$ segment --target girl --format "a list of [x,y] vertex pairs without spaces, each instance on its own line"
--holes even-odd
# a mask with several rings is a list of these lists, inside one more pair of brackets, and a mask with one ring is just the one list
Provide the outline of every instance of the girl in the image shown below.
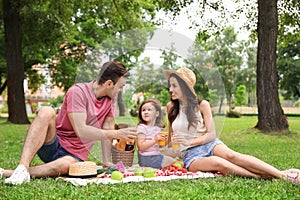
[[146,100],[140,105],[138,114],[138,118],[139,122],[137,128],[138,138],[137,142],[138,148],[138,162],[140,166],[158,168],[163,168],[177,161],[171,157],[162,155],[159,148],[158,144],[158,140],[163,140],[165,136],[163,136],[160,134],[164,125],[164,117],[162,113],[161,107],[157,101],[153,100]]
[[181,144],[180,145],[181,156],[184,163],[184,167],[193,172],[198,171],[202,171],[206,172],[217,171],[224,175],[234,175],[246,177],[267,178],[265,179],[274,178],[283,179],[298,184],[300,183],[300,178],[299,176],[300,170],[296,169],[281,171],[274,167],[252,156],[239,153],[232,150],[216,137],[216,133],[211,111],[210,104],[205,100],[199,100],[194,90],[194,86],[196,82],[196,77],[194,73],[187,68],[184,67],[177,70],[178,71],[169,70],[165,72],[168,81],[171,100],[167,105],[167,110],[169,122],[169,130],[173,135],[172,142]]

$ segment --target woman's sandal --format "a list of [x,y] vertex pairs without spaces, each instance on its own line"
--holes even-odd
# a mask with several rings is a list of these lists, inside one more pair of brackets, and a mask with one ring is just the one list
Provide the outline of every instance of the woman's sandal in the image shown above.
[[296,169],[290,169],[292,170],[288,170],[284,171],[286,175],[286,180],[294,184],[300,184],[300,170]]

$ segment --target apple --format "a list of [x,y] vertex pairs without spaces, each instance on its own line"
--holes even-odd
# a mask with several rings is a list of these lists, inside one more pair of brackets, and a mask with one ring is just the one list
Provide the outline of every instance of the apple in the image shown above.
[[177,161],[172,164],[177,167],[179,168],[177,169],[182,169],[183,168],[183,164],[181,162]]
[[137,176],[143,176],[144,169],[142,168],[136,168],[134,171],[134,175]]
[[114,180],[122,180],[123,179],[123,175],[122,172],[118,171],[113,171],[111,175],[111,179]]
[[146,178],[151,178],[156,177],[156,169],[149,167],[148,167],[144,169],[143,176]]

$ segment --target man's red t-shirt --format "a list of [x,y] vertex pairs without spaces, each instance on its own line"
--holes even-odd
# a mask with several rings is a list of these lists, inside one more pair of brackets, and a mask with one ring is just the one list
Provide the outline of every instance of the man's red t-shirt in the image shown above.
[[92,86],[93,82],[88,83],[79,83],[74,85],[70,88],[66,94],[65,98],[60,111],[56,120],[56,125],[58,138],[63,148],[70,153],[85,161],[86,160],[94,142],[95,141],[89,140],[85,140],[81,139],[76,135],[70,122],[68,117],[68,113],[86,113],[87,115],[86,124],[98,128],[102,128],[104,121],[106,117],[114,117],[112,110],[112,106],[115,106],[110,98],[106,97],[102,98],[101,100],[97,100],[95,96],[92,91]]

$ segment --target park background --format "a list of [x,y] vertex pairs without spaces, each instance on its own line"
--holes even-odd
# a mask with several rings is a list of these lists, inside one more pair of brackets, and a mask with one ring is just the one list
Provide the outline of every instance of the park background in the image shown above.
[[[66,1],[42,0],[1,0],[0,42],[2,47],[0,51],[0,94],[2,99],[0,135],[1,143],[1,152],[0,167],[13,168],[17,165],[25,134],[37,108],[49,104],[59,110],[65,91],[74,83],[84,80],[92,80],[99,69],[99,63],[112,59],[124,62],[134,75],[130,80],[125,92],[119,95],[118,102],[117,122],[134,121],[139,101],[136,95],[142,93],[145,98],[157,98],[165,105],[169,98],[163,70],[172,69],[185,65],[194,71],[198,79],[195,88],[199,97],[209,99],[214,111],[214,119],[220,122],[219,136],[233,149],[256,156],[282,169],[293,167],[300,168],[299,129],[299,99],[300,95],[299,32],[299,2],[285,0],[233,1],[145,0],[89,0],[85,1],[71,0]],[[34,180],[29,184],[18,187],[5,186],[2,178],[0,185],[0,199],[32,199],[91,198],[96,197],[114,199],[126,198],[135,199],[145,198],[154,199],[176,197],[180,199],[217,199],[221,198],[240,199],[299,199],[299,187],[282,181],[270,181],[223,177],[212,180],[180,181],[165,183],[149,183],[106,186],[89,186],[85,188],[75,188],[68,184],[51,179]],[[174,36],[174,41],[161,48],[150,49],[147,45],[160,30],[169,31],[171,36],[162,35],[160,43]],[[182,53],[182,47],[191,41],[193,45],[192,50],[187,49]],[[185,25],[176,26],[176,21],[186,17]],[[145,56],[145,50],[149,50],[155,59]],[[37,164],[41,162],[37,157],[33,164]],[[28,99],[39,100],[33,102]]]

